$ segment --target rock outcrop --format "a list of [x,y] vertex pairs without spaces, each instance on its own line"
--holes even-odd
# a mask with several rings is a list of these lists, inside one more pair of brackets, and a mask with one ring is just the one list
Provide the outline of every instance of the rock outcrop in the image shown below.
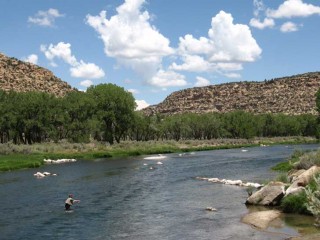
[[63,96],[67,93],[75,90],[69,85],[65,82],[58,78],[50,71],[44,68],[38,66],[34,64],[21,61],[15,58],[11,58],[4,55],[0,53],[0,89],[3,90],[8,91],[12,90],[18,92],[37,91],[49,93],[59,97]]
[[320,87],[320,72],[314,72],[289,77],[285,77],[261,82],[238,82],[187,89],[175,92],[170,95],[160,104],[151,106],[142,111],[147,115],[152,115],[158,113],[168,115],[190,112],[195,113],[217,112],[221,113],[242,110],[256,114],[267,113],[282,113],[290,115],[311,114],[317,114],[316,108],[315,95]]

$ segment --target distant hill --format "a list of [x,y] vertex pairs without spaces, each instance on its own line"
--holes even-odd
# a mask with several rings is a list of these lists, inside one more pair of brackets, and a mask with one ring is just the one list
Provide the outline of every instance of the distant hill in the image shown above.
[[317,114],[316,108],[315,95],[320,87],[320,72],[312,72],[288,77],[284,77],[261,82],[238,82],[215,85],[204,87],[191,88],[175,92],[169,95],[164,101],[157,105],[150,106],[142,111],[149,116],[158,113],[168,115],[190,112],[195,113],[220,112],[220,113],[229,112],[237,110],[242,110],[256,114],[267,113],[282,113],[291,115],[310,114]]
[[21,61],[15,58],[8,57],[1,53],[0,54],[0,89],[7,91],[13,90],[18,92],[37,91],[49,93],[59,97],[63,96],[67,93],[75,90],[69,85],[58,77],[54,76],[52,72],[46,69],[33,64]]

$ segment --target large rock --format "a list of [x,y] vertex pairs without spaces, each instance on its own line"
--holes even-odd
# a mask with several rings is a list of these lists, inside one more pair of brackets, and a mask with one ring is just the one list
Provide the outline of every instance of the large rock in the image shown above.
[[272,206],[278,205],[280,201],[284,195],[285,192],[284,187],[285,189],[285,184],[281,182],[270,182],[270,183],[262,188],[258,191],[254,193],[247,199],[246,204]]
[[312,180],[314,175],[320,172],[320,167],[316,166],[313,166],[296,177],[290,186],[286,191],[286,195],[290,195],[289,194],[301,192],[304,187],[308,185],[311,180]]
[[294,169],[288,172],[288,178],[290,182],[291,183],[295,181],[299,175],[300,175],[306,171],[305,169],[301,169],[297,170],[298,169]]
[[245,216],[242,218],[242,222],[253,226],[260,229],[264,229],[268,228],[269,224],[274,220],[279,217],[280,217],[281,213],[280,211],[276,210],[268,210],[266,211],[261,211],[250,213]]

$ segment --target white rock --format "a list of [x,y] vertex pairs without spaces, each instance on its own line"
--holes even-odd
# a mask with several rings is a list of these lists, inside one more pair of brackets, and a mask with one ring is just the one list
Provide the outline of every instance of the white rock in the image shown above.
[[220,182],[219,178],[207,178],[209,179],[205,179],[208,180],[210,182]]
[[248,182],[243,185],[246,187],[252,187],[259,188],[263,186],[264,185],[262,185],[258,183]]
[[212,207],[206,207],[206,210],[209,211],[217,211],[217,209]]
[[146,157],[143,159],[150,160],[164,159],[167,157],[165,156],[164,156],[160,154],[158,156],[154,156]]
[[242,181],[240,180],[226,180],[225,184],[230,185],[241,185],[242,183]]
[[70,162],[75,162],[78,160],[74,159],[60,159],[54,160],[48,159],[44,159],[44,162],[50,164],[58,164]]
[[46,176],[42,173],[40,172],[37,172],[37,173],[33,175],[40,178],[42,178]]

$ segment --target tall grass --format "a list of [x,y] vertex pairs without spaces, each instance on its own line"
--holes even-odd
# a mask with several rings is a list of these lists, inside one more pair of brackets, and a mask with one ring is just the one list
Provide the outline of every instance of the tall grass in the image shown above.
[[[295,137],[290,138],[272,138],[268,139],[264,138],[250,139],[217,139],[207,140],[155,141],[124,141],[118,144],[110,145],[102,142],[80,143],[71,143],[64,141],[57,143],[47,143],[28,145],[15,145],[11,143],[0,144],[0,171],[11,170],[19,168],[36,167],[43,165],[43,159],[75,158],[78,159],[91,159],[112,157],[144,155],[155,154],[179,152],[184,152],[210,150],[235,148],[255,146],[262,144],[279,144],[290,141],[292,143],[299,143]],[[307,141],[305,138],[302,142],[309,141],[309,137]]]
[[313,166],[315,165],[320,166],[320,151],[318,150],[319,151],[310,152],[303,155],[299,158],[299,161],[295,166],[296,169],[308,169]]
[[0,155],[0,171],[9,171],[24,168],[35,168],[39,167],[44,164],[43,163],[43,159],[41,155],[37,155],[35,154],[31,156],[29,155],[14,154],[16,155],[7,155],[9,156]]
[[[319,160],[312,159],[315,157],[314,152],[312,152],[296,150],[291,156],[291,157],[284,162],[281,162],[276,165],[273,168],[272,166],[272,170],[284,172],[287,172],[293,169],[308,169],[309,167],[313,166],[315,162],[319,162],[320,164],[320,152],[317,152],[319,153],[315,155],[319,157]],[[306,167],[307,167],[308,165],[308,168],[303,168]],[[303,161],[303,163],[300,162]]]

